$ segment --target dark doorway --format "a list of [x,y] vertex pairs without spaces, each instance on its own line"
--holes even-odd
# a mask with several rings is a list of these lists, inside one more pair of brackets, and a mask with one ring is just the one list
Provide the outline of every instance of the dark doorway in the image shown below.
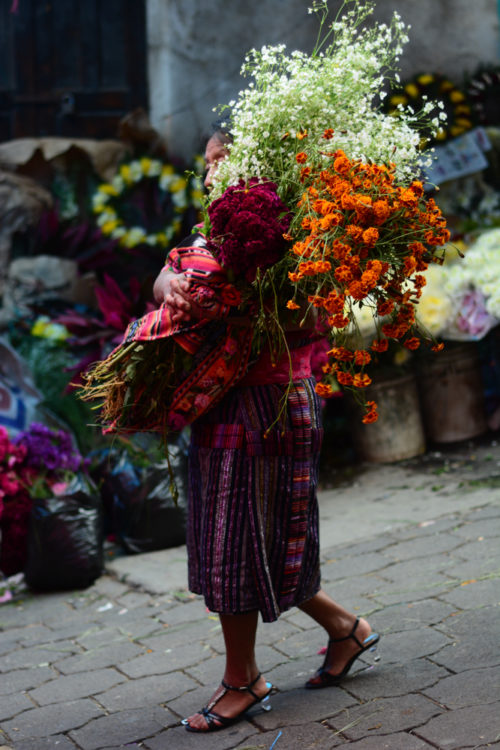
[[19,0],[17,12],[11,13],[12,0],[0,0],[0,141],[23,137],[50,136],[104,138],[116,136],[118,120],[126,113],[139,106],[148,107],[146,62],[145,0]]

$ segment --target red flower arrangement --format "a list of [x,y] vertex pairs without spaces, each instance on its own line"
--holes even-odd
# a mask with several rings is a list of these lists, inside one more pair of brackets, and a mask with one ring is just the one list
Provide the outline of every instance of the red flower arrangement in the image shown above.
[[238,185],[229,187],[222,196],[211,203],[208,209],[211,227],[207,246],[226,271],[230,271],[236,276],[242,277],[249,283],[253,282],[259,269],[266,269],[282,258],[286,250],[286,242],[283,235],[287,233],[291,218],[288,210],[277,194],[275,184],[271,182],[263,182],[253,177],[246,185],[242,179]]

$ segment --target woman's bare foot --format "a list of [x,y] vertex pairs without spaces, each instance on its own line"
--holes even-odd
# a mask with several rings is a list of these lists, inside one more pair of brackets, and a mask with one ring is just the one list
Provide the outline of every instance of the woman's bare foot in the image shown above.
[[[225,718],[233,718],[244,712],[248,708],[255,703],[255,696],[248,690],[228,690],[224,693],[225,689],[221,684],[214,693],[207,706],[209,711],[213,711]],[[202,713],[198,712],[186,718],[184,723],[189,725],[192,729],[200,731],[208,731],[208,722]],[[252,692],[261,699],[269,692],[269,685],[261,675],[258,680],[251,687]],[[216,725],[223,726],[222,723],[215,721]]]

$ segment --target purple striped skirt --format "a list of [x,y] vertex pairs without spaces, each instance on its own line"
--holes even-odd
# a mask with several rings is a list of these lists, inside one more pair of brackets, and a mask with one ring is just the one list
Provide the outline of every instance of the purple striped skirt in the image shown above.
[[[188,528],[187,532],[189,587],[195,593],[203,594],[208,608],[214,612],[233,614],[259,610],[265,622],[276,620],[280,613],[309,599],[318,591],[320,587],[318,509],[316,494],[319,452],[322,436],[320,404],[314,389],[315,382],[312,378],[294,382],[286,396],[288,384],[259,385],[233,388],[221,402],[193,424],[190,451]],[[264,432],[278,418],[266,438]]]

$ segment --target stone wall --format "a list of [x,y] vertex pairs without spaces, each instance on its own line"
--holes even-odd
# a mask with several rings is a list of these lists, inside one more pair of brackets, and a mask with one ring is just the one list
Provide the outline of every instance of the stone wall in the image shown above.
[[[150,112],[153,125],[165,136],[172,152],[189,158],[194,151],[202,149],[202,140],[215,116],[211,109],[217,104],[230,101],[242,86],[239,70],[246,51],[253,47],[284,42],[289,49],[299,48],[308,51],[313,47],[317,29],[317,19],[306,11],[312,0],[260,0],[256,3],[248,3],[244,0],[147,0],[149,57]],[[378,0],[375,15],[378,20],[387,21],[396,9],[405,22],[411,24],[410,39],[401,62],[402,73],[406,76],[424,70],[444,73],[460,84],[463,72],[474,70],[479,63],[497,61],[499,45],[497,0],[403,0]],[[339,0],[331,0],[331,10],[340,7]]]

